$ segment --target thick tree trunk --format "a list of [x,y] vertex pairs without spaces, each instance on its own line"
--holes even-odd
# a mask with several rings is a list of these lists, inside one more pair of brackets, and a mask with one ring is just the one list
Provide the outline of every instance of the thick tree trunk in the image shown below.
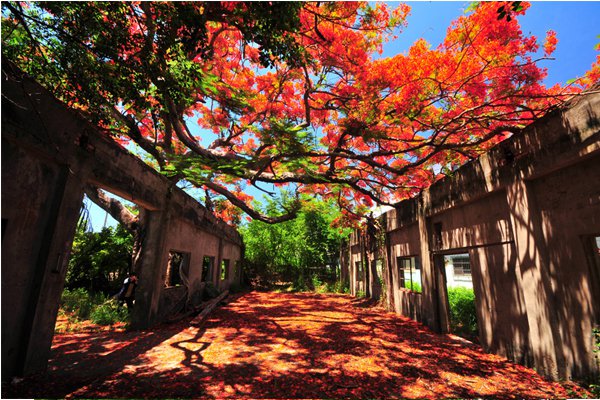
[[90,185],[86,185],[84,188],[85,193],[93,202],[111,215],[116,220],[121,224],[129,231],[133,234],[138,228],[139,218],[129,210],[119,201],[106,195],[102,190]]
[[143,242],[145,235],[145,210],[140,208],[138,216],[133,213],[119,201],[106,195],[103,191],[98,188],[88,184],[84,188],[85,193],[90,199],[93,202],[107,212],[133,235],[134,240],[131,258],[131,272],[139,272],[138,264],[140,257]]

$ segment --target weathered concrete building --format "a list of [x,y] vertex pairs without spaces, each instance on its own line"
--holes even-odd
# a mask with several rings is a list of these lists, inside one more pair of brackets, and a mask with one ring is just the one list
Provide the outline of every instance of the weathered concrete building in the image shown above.
[[[352,293],[363,292],[376,298],[378,281],[384,281],[387,304],[399,313],[420,321],[439,332],[449,332],[449,308],[447,296],[448,262],[450,254],[462,264],[459,273],[470,270],[476,305],[480,342],[484,348],[523,364],[534,366],[540,373],[553,378],[588,377],[598,374],[598,359],[594,353],[594,328],[600,324],[600,118],[600,94],[593,92],[571,102],[528,127],[521,133],[498,145],[487,154],[457,170],[454,175],[437,182],[417,197],[401,202],[379,219],[384,238],[381,242],[373,241],[366,232],[356,232],[351,238],[345,258]],[[421,282],[412,287],[413,278]]]
[[[237,231],[216,218],[196,201],[162,176],[125,150],[75,112],[57,100],[38,84],[3,63],[2,93],[2,379],[45,369],[48,359],[73,238],[84,194],[84,185],[91,184],[136,203],[144,215],[145,233],[138,263],[140,283],[136,295],[136,305],[132,318],[136,327],[149,327],[164,320],[180,302],[199,303],[206,282],[212,282],[222,290],[241,278],[239,263],[242,256],[242,241]],[[170,259],[177,254],[185,285],[173,286],[169,279]]]

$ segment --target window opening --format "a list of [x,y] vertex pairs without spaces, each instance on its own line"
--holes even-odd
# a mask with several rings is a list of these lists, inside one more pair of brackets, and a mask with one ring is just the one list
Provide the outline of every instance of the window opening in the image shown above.
[[360,261],[355,261],[356,279],[358,281],[363,281],[364,277],[364,275],[362,265],[362,261],[358,260]]
[[229,261],[228,259],[224,259],[221,261],[220,278],[222,280],[227,280],[229,276]]
[[470,258],[468,253],[443,256],[446,275],[446,285],[449,308],[449,319],[451,332],[472,341],[477,341],[478,337],[478,331],[475,294],[473,288],[473,284],[471,271]]
[[89,320],[98,325],[109,325],[118,321],[129,322],[131,308],[135,306],[136,285],[131,285],[134,270],[132,253],[136,247],[133,234],[126,226],[113,219],[106,210],[106,200],[117,201],[135,215],[142,208],[104,189],[98,189],[103,197],[92,199],[86,195],[82,199],[78,222],[76,226],[68,260],[59,255],[55,270],[66,275],[60,301],[58,314],[55,326],[55,332],[63,332],[67,330],[78,330],[82,321]]
[[216,258],[209,256],[205,256],[203,259],[201,278],[201,282],[207,282],[211,281],[211,279],[214,263],[214,259]]
[[418,257],[397,257],[397,265],[399,270],[398,272],[400,287],[405,288],[417,293],[422,293],[422,288],[420,260]]
[[165,280],[165,287],[170,287],[181,286],[184,282],[183,277],[188,275],[187,274],[189,255],[185,253],[173,251],[169,251],[169,258]]

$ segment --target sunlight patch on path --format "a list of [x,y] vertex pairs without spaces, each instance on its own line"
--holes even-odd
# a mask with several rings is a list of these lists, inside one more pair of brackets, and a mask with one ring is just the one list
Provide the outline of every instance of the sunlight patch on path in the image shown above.
[[[291,294],[251,292],[214,311],[200,327],[190,327],[188,319],[176,324],[159,327],[152,332],[99,334],[76,337],[66,334],[55,337],[55,358],[51,361],[56,374],[61,365],[70,365],[77,353],[78,345],[83,352],[92,343],[96,343],[98,353],[88,353],[89,359],[80,353],[81,362],[100,371],[92,380],[81,377],[82,385],[64,394],[58,388],[52,393],[60,397],[94,397],[271,398],[294,398],[401,397],[405,398],[442,397],[567,397],[568,393],[561,385],[546,381],[530,369],[513,364],[501,357],[484,353],[478,346],[453,339],[451,335],[437,335],[416,322],[381,309],[357,307],[357,300],[345,295]],[[33,397],[44,397],[44,383],[40,382]],[[54,377],[55,381],[68,378],[62,375]],[[104,365],[112,361],[112,370]]]

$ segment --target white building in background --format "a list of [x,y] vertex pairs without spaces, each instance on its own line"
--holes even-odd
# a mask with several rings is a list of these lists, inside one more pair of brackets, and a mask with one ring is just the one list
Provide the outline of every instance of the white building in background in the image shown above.
[[463,287],[473,289],[473,285],[469,255],[469,253],[462,254],[450,255],[444,257],[447,287]]

